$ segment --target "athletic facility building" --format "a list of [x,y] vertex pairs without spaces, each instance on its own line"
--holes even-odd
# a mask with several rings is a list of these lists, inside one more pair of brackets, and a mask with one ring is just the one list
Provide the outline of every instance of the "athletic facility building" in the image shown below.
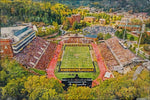
[[[1,36],[0,38],[2,47],[4,47],[5,44],[7,45],[8,44],[11,45],[11,48],[9,46],[8,49],[7,49],[1,48],[1,53],[5,53],[7,50],[10,51],[11,51],[10,49],[12,49],[13,53],[16,53],[14,54],[18,53],[35,38],[35,32],[32,27],[33,26],[18,26],[14,27],[2,27],[1,30]],[[5,48],[7,48],[7,46],[5,46]],[[9,43],[8,41],[9,39]],[[6,43],[7,40],[7,44]]]

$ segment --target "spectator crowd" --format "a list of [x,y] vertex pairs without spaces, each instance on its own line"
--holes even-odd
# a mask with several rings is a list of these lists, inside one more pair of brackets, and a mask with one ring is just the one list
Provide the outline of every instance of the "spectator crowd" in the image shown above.
[[48,63],[53,56],[55,49],[57,45],[56,43],[48,42],[39,37],[37,37],[29,43],[20,53],[16,54],[14,58],[20,63],[25,66],[27,67],[31,67],[44,70],[47,67]]

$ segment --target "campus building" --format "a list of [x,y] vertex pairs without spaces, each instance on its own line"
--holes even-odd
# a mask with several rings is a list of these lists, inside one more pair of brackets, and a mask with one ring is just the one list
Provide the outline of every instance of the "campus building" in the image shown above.
[[71,17],[67,17],[67,18],[70,23],[70,25],[74,25],[72,24],[76,21],[79,23],[81,19],[81,18],[80,14],[75,14],[77,15],[72,15]]
[[8,39],[0,39],[0,57],[5,57],[12,58],[13,56],[13,51],[11,45],[11,41]]
[[34,31],[32,26],[17,26],[15,27],[2,27],[1,30],[0,45],[1,49],[0,52],[1,50],[0,55],[1,53],[4,57],[5,53],[7,56],[8,51],[10,54],[8,56],[12,57],[14,52],[14,54],[18,53],[26,46],[36,37],[35,35],[35,31]]
[[89,17],[84,17],[84,21],[87,22],[91,23],[94,22],[95,22],[96,18],[91,16]]
[[106,20],[104,19],[99,19],[100,26],[101,25],[105,25],[106,24]]
[[138,25],[136,25],[131,23],[131,19],[126,18],[122,18],[121,21],[116,21],[116,25],[119,27],[117,28],[124,29],[126,28],[127,30],[134,31],[140,31],[141,29],[141,25],[136,24]]

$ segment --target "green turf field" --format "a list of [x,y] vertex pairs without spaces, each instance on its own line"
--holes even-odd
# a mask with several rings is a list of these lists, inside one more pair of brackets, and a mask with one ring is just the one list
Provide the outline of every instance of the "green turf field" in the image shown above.
[[66,46],[66,48],[65,48],[62,61],[61,68],[93,68],[92,59],[90,53],[89,47],[87,46],[79,47],[81,46]]
[[62,80],[62,78],[74,78],[76,74],[78,74],[80,78],[92,78],[93,80],[97,78],[100,72],[99,73],[99,69],[97,64],[95,61],[95,64],[96,72],[58,72],[59,67],[56,67],[55,70],[55,74],[58,79]]

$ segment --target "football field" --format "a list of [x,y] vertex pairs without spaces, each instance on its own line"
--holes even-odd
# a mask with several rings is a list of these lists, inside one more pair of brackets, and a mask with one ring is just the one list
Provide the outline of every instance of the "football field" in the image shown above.
[[61,68],[93,68],[92,59],[90,53],[89,47],[87,46],[66,46],[64,52],[63,51],[63,56],[61,66]]

